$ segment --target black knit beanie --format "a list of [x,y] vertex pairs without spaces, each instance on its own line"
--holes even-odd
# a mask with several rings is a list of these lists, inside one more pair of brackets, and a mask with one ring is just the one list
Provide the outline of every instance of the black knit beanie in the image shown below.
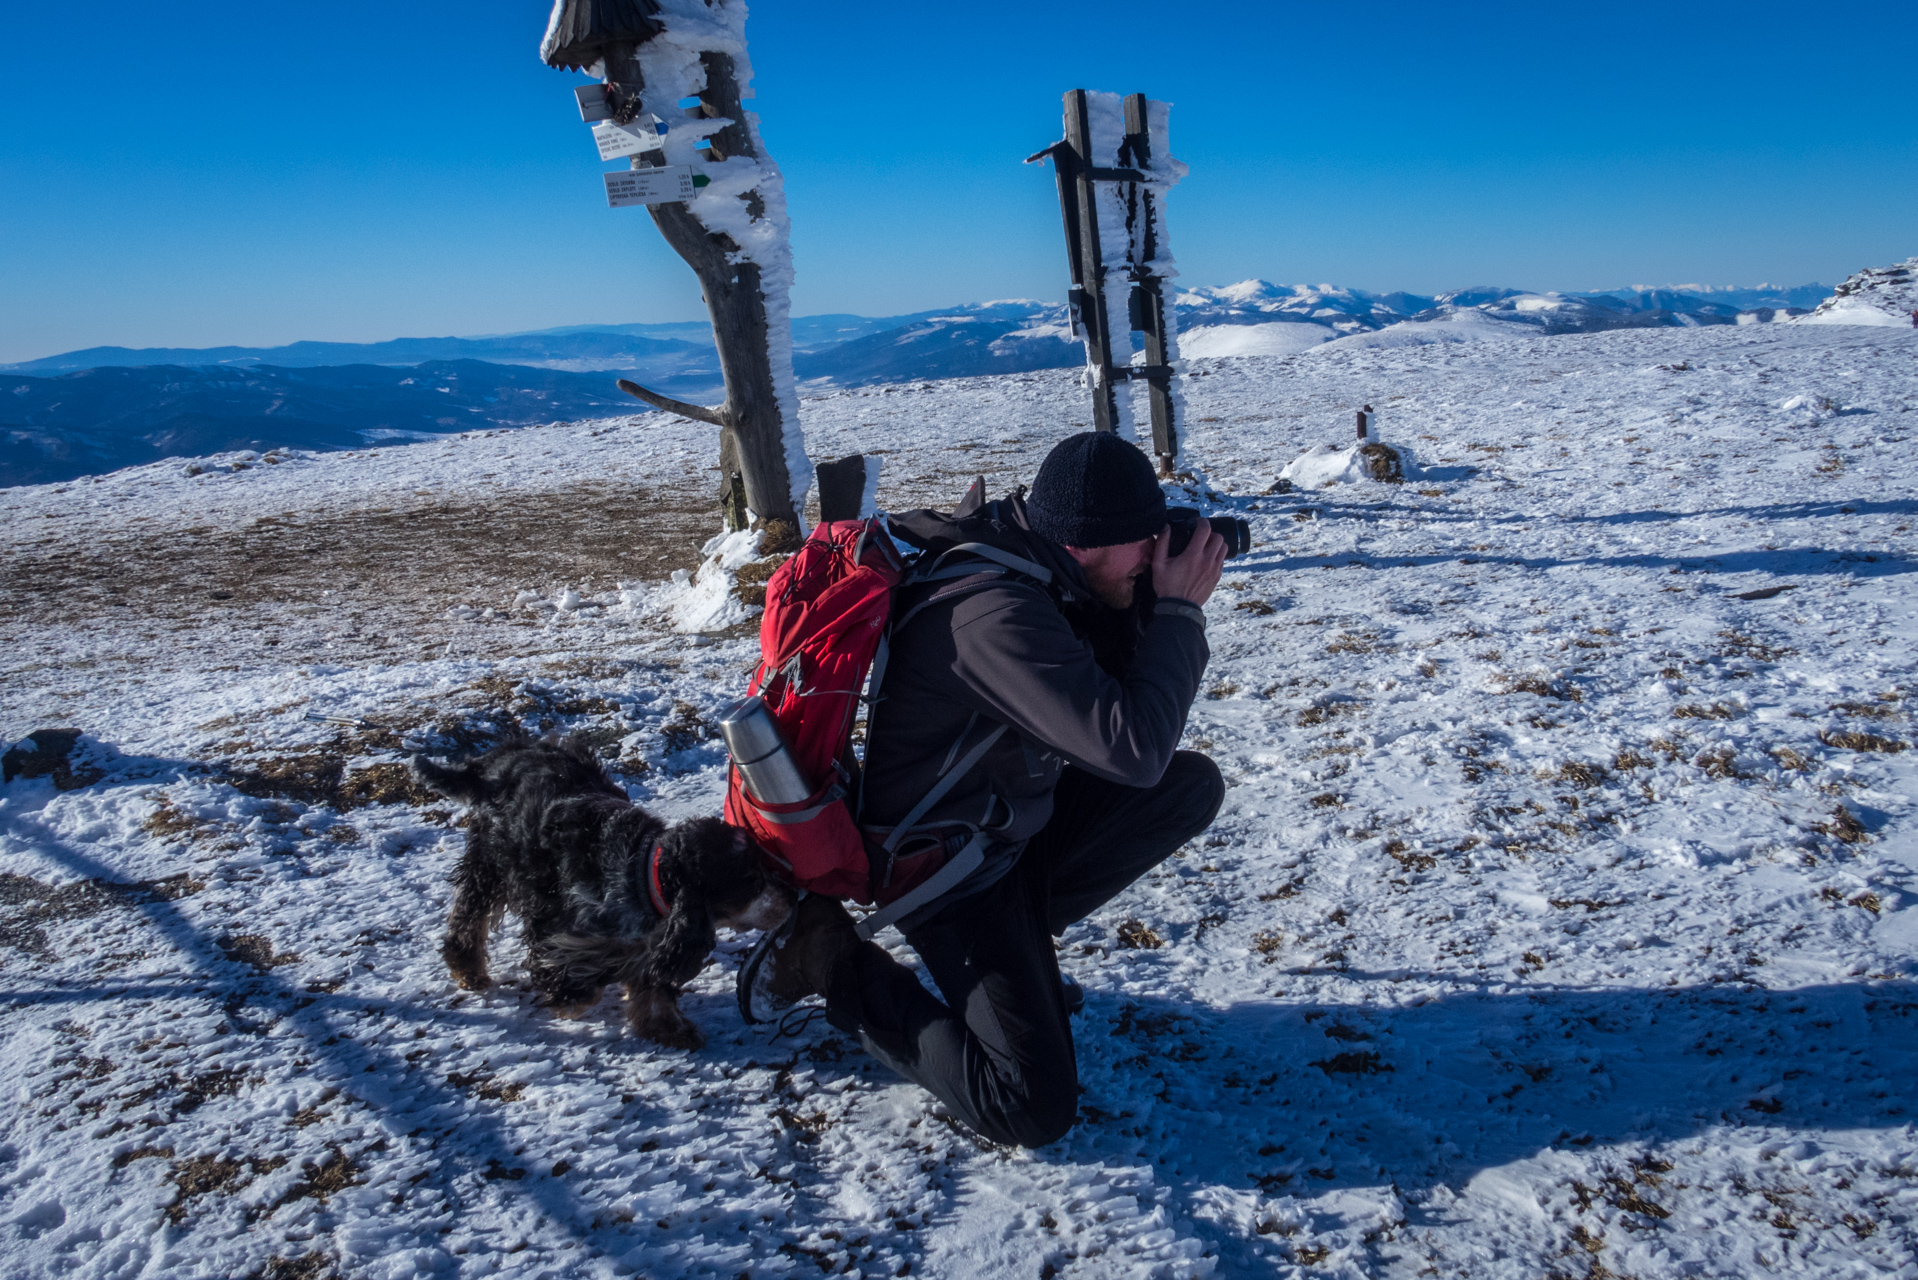
[[1038,534],[1060,545],[1088,548],[1128,543],[1154,536],[1166,525],[1166,505],[1151,463],[1138,448],[1112,433],[1087,431],[1067,438],[1054,447],[1044,460],[1025,503],[1029,524]]

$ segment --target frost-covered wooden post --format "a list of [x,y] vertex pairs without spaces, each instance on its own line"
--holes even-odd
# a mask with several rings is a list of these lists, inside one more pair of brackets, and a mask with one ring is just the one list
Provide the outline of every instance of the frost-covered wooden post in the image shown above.
[[[801,428],[792,366],[789,297],[792,275],[788,222],[781,174],[765,151],[755,116],[742,109],[752,76],[743,29],[747,9],[742,0],[555,0],[540,55],[552,67],[585,71],[604,80],[603,159],[630,153],[630,173],[606,173],[609,204],[645,203],[660,233],[697,275],[711,317],[726,391],[725,403],[715,408],[687,404],[622,379],[621,388],[658,408],[721,427],[721,475],[741,478],[745,494],[724,493],[729,525],[742,505],[762,519],[784,521],[803,532],[803,500],[813,478]],[[582,115],[595,107],[582,90]]]
[[[1087,353],[1085,380],[1092,394],[1094,427],[1134,438],[1133,396],[1125,382],[1146,382],[1153,449],[1164,475],[1179,470],[1184,407],[1175,378],[1178,363],[1176,322],[1164,296],[1164,282],[1177,275],[1169,249],[1163,210],[1164,195],[1188,170],[1169,154],[1169,105],[1145,97],[1072,90],[1064,98],[1064,139],[1027,160],[1052,159],[1057,173],[1071,275],[1070,308],[1075,331],[1083,330]],[[1141,334],[1143,363],[1133,363],[1134,332]]]

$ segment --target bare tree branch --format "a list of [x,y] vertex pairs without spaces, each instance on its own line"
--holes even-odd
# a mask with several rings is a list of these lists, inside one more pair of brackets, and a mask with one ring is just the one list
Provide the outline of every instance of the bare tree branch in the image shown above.
[[724,428],[731,425],[722,411],[686,403],[657,393],[627,379],[618,379],[617,386],[624,392],[649,404],[657,409]]

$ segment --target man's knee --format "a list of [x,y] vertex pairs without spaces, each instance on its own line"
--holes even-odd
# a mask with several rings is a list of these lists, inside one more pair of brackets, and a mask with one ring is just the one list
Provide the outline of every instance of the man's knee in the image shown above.
[[1198,752],[1181,750],[1175,752],[1161,785],[1168,794],[1179,797],[1190,816],[1189,835],[1202,831],[1212,823],[1222,806],[1226,787],[1221,771],[1211,758]]
[[1035,1091],[1017,1113],[1005,1116],[1006,1132],[996,1140],[1034,1149],[1048,1145],[1063,1138],[1077,1120],[1077,1083],[1075,1078],[1068,1086],[1046,1088]]

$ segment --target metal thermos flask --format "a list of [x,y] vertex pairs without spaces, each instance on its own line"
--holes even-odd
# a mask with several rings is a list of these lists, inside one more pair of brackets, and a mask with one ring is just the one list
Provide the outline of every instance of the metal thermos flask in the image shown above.
[[812,796],[814,786],[802,775],[774,719],[759,696],[749,696],[731,707],[719,719],[719,728],[747,792],[763,804],[795,804]]

